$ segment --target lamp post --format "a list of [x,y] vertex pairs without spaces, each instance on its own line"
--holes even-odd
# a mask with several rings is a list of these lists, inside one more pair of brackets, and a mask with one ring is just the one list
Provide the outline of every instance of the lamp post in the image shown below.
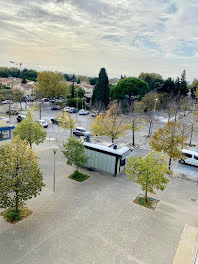
[[54,175],[53,180],[53,190],[55,193],[55,183],[56,169],[56,153],[58,149],[58,148],[59,147],[55,146],[51,149],[53,149],[54,157],[54,173],[53,177]]
[[158,100],[158,98],[155,99],[154,110],[154,114],[156,109],[156,104]]
[[76,121],[77,121],[78,107],[78,88],[77,90],[77,94],[76,107]]

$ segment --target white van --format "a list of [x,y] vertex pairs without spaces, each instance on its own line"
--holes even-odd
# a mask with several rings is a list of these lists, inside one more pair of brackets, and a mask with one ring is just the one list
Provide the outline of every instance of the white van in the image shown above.
[[185,159],[181,159],[179,162],[183,164],[188,164],[196,166],[198,166],[198,152],[193,151],[184,149],[182,149],[182,152],[185,157]]

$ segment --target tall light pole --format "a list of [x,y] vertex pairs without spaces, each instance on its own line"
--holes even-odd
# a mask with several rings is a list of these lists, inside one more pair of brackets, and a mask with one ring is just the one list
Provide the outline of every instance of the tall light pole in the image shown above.
[[77,121],[78,108],[78,88],[77,91],[77,95],[76,108],[76,119]]
[[55,186],[56,172],[56,153],[58,149],[58,147],[56,146],[53,147],[54,159],[54,168],[53,183],[53,190],[55,193]]
[[156,104],[158,100],[158,98],[156,98],[155,101],[154,108],[154,112],[153,110],[154,114],[156,110]]

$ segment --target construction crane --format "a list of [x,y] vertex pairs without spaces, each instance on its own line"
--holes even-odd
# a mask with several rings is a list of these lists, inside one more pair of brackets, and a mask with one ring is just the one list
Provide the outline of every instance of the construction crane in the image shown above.
[[22,64],[23,66],[22,62],[18,63],[19,62],[9,61],[9,63],[17,65],[21,66],[20,67],[20,73],[22,70]]

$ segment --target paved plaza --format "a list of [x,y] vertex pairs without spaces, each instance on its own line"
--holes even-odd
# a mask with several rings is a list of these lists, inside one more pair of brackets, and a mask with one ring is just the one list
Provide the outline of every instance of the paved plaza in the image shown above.
[[0,264],[7,264],[102,264],[129,264],[172,264],[185,223],[198,227],[198,187],[196,183],[171,176],[170,181],[164,192],[158,192],[156,197],[161,200],[155,211],[136,205],[132,202],[141,191],[137,184],[129,182],[126,176],[113,177],[109,175],[82,170],[91,176],[87,181],[80,183],[72,180],[67,177],[74,169],[66,166],[60,143],[57,155],[57,163],[56,192],[52,192],[53,174],[53,157],[52,148],[53,142],[46,142],[34,148],[38,156],[46,185],[40,196],[27,202],[27,206],[35,212],[30,217],[16,224],[12,225],[4,221],[1,216],[0,221]]

